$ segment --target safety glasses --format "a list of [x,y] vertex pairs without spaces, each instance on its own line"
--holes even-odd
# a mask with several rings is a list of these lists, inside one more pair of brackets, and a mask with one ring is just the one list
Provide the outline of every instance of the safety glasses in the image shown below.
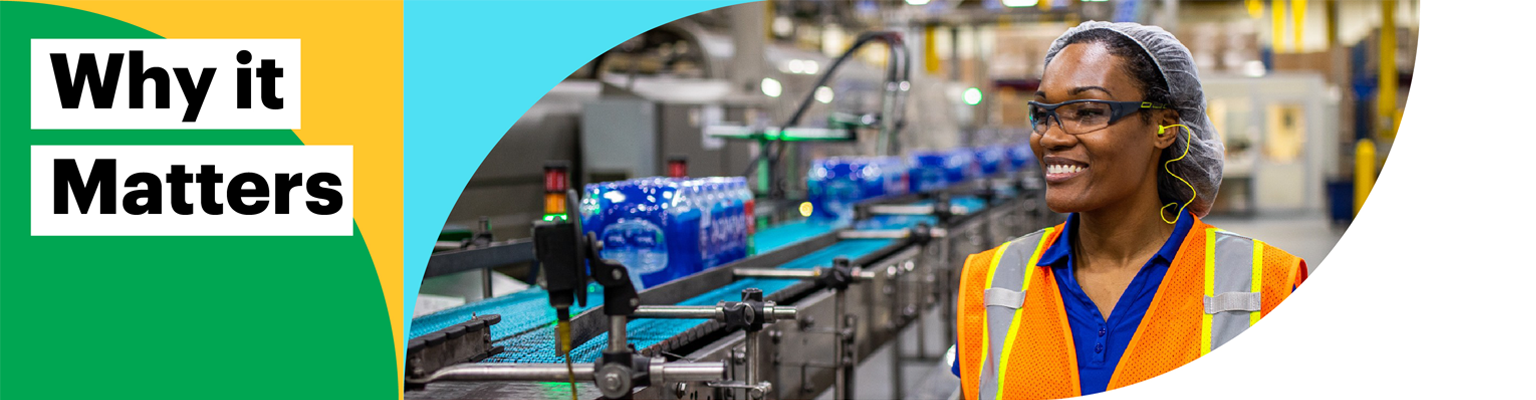
[[1084,99],[1051,104],[1032,101],[1028,103],[1030,121],[1034,132],[1042,134],[1049,128],[1049,119],[1054,119],[1059,127],[1067,134],[1076,135],[1088,133],[1102,129],[1125,117],[1143,110],[1165,109],[1166,105],[1148,102],[1094,100]]

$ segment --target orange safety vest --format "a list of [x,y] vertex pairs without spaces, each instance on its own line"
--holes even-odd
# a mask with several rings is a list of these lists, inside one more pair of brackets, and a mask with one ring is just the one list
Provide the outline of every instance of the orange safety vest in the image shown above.
[[[958,358],[962,387],[966,399],[1045,399],[1081,396],[1073,339],[1052,267],[1036,265],[1042,252],[1058,239],[1063,224],[1024,236],[988,251],[969,256],[965,263],[958,305]],[[1223,344],[1267,314],[1291,293],[1303,260],[1263,242],[1218,229],[1195,219],[1108,384],[1110,390],[1146,380],[1188,363]]]

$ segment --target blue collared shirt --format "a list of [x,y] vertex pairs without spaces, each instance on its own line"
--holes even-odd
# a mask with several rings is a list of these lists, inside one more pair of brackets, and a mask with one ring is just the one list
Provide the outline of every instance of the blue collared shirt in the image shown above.
[[[1179,218],[1172,233],[1157,253],[1141,267],[1114,307],[1108,319],[1103,317],[1094,303],[1084,292],[1075,279],[1071,243],[1079,216],[1074,213],[1069,215],[1058,240],[1042,252],[1038,265],[1052,267],[1061,295],[1075,346],[1082,395],[1086,395],[1105,391],[1117,365],[1146,313],[1172,261],[1176,256],[1184,238],[1193,225],[1193,218]],[[958,364],[952,362],[952,371],[958,376]]]

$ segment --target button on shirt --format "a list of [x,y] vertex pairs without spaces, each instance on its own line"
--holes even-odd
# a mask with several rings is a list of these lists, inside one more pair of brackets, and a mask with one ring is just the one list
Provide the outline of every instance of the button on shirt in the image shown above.
[[[1078,363],[1081,392],[1086,395],[1105,391],[1117,365],[1146,313],[1172,261],[1176,256],[1184,238],[1193,225],[1193,218],[1180,217],[1173,232],[1156,254],[1142,266],[1113,308],[1110,317],[1106,319],[1076,281],[1071,246],[1079,216],[1074,213],[1069,215],[1058,240],[1043,251],[1037,265],[1051,267],[1060,290],[1066,315],[1071,329]],[[958,376],[958,363],[951,369]]]

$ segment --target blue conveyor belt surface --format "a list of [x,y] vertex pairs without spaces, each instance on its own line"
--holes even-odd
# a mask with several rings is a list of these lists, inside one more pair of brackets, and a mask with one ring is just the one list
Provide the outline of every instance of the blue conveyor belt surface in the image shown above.
[[935,225],[938,221],[936,217],[929,215],[877,215],[868,219],[855,222],[853,228],[859,230],[878,230],[901,229],[909,228],[920,223],[926,223],[931,226]]
[[[986,208],[986,202],[979,197],[973,196],[958,196],[951,198],[950,203],[953,206],[958,206],[963,207],[968,210],[968,213],[973,213]],[[924,200],[911,204],[922,206],[930,205],[934,202],[931,200]]]
[[753,239],[758,253],[764,253],[827,233],[842,226],[836,223],[814,220],[801,220],[793,222],[780,224],[771,228],[760,230],[754,234]]
[[[474,315],[497,314],[502,315],[502,322],[493,326],[491,333],[493,338],[500,338],[516,334],[553,323],[556,319],[554,309],[550,307],[547,292],[538,286],[524,291],[484,301],[472,303],[461,306],[414,318],[408,338],[414,338],[468,320]],[[573,316],[587,308],[598,306],[593,301],[601,302],[601,287],[594,284],[589,286],[589,307],[573,306],[571,312]]]

